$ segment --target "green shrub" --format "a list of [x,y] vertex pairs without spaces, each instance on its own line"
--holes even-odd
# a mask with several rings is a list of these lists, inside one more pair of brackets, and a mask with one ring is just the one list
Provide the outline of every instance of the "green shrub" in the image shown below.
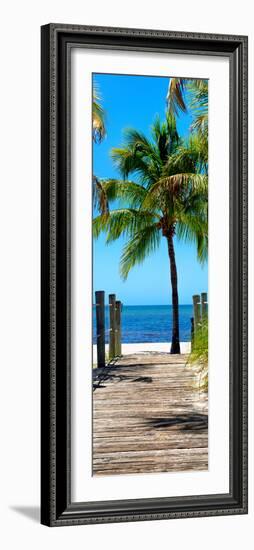
[[189,357],[187,364],[196,367],[199,375],[199,386],[201,389],[208,390],[208,319],[206,318],[201,321],[198,326],[195,330],[192,345],[192,350]]

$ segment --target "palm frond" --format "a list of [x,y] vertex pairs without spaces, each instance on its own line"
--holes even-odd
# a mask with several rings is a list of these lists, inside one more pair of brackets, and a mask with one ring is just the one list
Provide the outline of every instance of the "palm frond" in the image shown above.
[[151,132],[156,145],[156,149],[159,154],[160,166],[164,164],[172,153],[174,152],[179,143],[180,139],[177,130],[176,119],[174,113],[167,112],[165,121],[161,123],[159,115],[156,117],[151,127]]
[[98,238],[101,232],[106,232],[106,242],[107,244],[116,240],[121,236],[124,236],[130,238],[136,233],[156,222],[158,223],[158,218],[155,213],[147,210],[137,210],[129,208],[120,209],[112,210],[107,216],[103,215],[94,218],[93,223],[93,234],[95,238]]
[[151,180],[153,174],[157,174],[161,167],[161,161],[158,148],[141,133],[131,128],[125,130],[124,135],[124,145],[120,148],[113,148],[111,154],[114,164],[125,180],[130,174],[136,174],[141,182],[145,183]]
[[197,249],[197,258],[200,263],[204,264],[207,259],[208,255],[208,225],[207,212],[205,207],[201,203],[201,207],[198,212],[198,208],[194,209],[190,212],[183,211],[183,212],[178,214],[178,220],[176,228],[176,232],[178,239],[189,242],[195,242]]
[[207,234],[200,232],[201,233],[197,234],[197,257],[201,264],[203,264],[207,261],[208,257],[208,234]]
[[127,202],[129,206],[134,208],[139,207],[142,203],[146,194],[146,189],[141,185],[131,181],[125,180],[107,179],[109,180],[103,180],[101,183],[108,201],[110,203],[116,200],[125,203]]
[[109,211],[108,198],[107,193],[102,182],[94,175],[93,176],[92,180],[93,184],[93,207],[99,211],[101,215],[107,215]]
[[162,195],[162,193],[168,192],[172,196],[178,197],[181,192],[187,189],[191,192],[200,193],[207,192],[208,186],[208,177],[206,174],[184,173],[177,173],[170,176],[163,177],[150,187],[147,192],[143,205],[145,207],[149,207],[152,198],[152,204],[154,205],[153,197],[159,199]]
[[125,246],[123,252],[121,259],[120,266],[120,271],[121,275],[124,280],[128,277],[129,272],[135,265],[140,264],[144,261],[147,256],[154,252],[159,245],[160,239],[161,236],[156,223],[146,226],[134,235]]
[[184,95],[185,97],[187,79],[179,78],[171,78],[169,84],[167,96],[166,100],[167,102],[168,111],[172,114],[177,115],[181,112],[186,112],[187,108]]
[[169,166],[171,171],[184,172],[203,172],[207,173],[208,167],[208,143],[207,134],[196,133],[191,136],[187,141],[179,146],[176,151],[169,160]]
[[129,148],[130,150],[140,152],[148,156],[149,154],[152,158],[154,155],[157,159],[157,153],[156,149],[152,143],[143,133],[133,128],[126,128],[124,131],[124,136],[125,146]]
[[127,148],[114,148],[111,152],[112,159],[115,166],[118,170],[123,178],[126,180],[130,174],[135,174],[141,184],[144,184],[150,181],[155,165],[148,156],[144,156],[141,152]]
[[197,131],[197,132],[202,134],[207,133],[208,129],[208,114],[206,113],[200,112],[202,113],[197,114],[195,118],[195,119],[191,125],[191,130],[193,131]]
[[100,143],[104,138],[106,134],[105,121],[105,113],[103,108],[101,105],[101,97],[99,93],[98,86],[95,82],[93,88],[92,114],[92,121],[93,139],[95,143]]
[[194,119],[193,123],[191,125],[191,131],[195,132],[196,131],[200,133],[207,132],[208,126],[208,81],[205,79],[195,79],[173,78],[170,79],[167,97],[167,102],[168,112],[177,116],[181,112],[185,112],[189,110],[193,113]]
[[208,129],[208,81],[203,79],[198,79],[193,81],[189,86],[190,98],[190,108],[192,111],[194,116],[194,120],[191,125],[191,131],[193,132],[197,131],[199,133],[203,134],[207,133]]

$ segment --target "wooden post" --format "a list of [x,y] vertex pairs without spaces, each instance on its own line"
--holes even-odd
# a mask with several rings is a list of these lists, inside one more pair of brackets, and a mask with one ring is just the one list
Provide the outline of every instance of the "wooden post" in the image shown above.
[[97,367],[105,367],[105,295],[104,291],[95,291],[96,314],[96,318],[97,340]]
[[193,298],[194,319],[194,332],[200,322],[201,318],[200,309],[200,295],[194,295]]
[[115,294],[110,294],[109,297],[109,317],[110,321],[109,338],[109,358],[110,360],[115,357],[116,353],[116,331],[115,333],[116,324],[115,319],[116,321],[116,304],[116,298]]
[[121,301],[120,300],[119,313],[120,318],[119,327],[119,356],[123,355],[122,354],[122,311],[123,305]]
[[116,356],[121,356],[121,301],[117,300],[116,303]]
[[205,319],[207,316],[207,309],[208,311],[207,302],[207,294],[206,292],[202,292],[201,295],[201,305],[202,319]]
[[193,349],[194,335],[194,319],[192,316],[190,320],[191,320],[191,350]]

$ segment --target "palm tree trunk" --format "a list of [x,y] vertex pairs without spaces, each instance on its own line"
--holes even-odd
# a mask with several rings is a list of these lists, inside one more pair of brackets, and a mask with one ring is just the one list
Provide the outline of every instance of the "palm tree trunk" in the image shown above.
[[170,354],[180,354],[179,331],[179,316],[178,295],[177,272],[175,257],[173,238],[173,235],[169,235],[167,238],[169,259],[170,261],[170,272],[172,292],[173,319],[172,330],[172,338]]

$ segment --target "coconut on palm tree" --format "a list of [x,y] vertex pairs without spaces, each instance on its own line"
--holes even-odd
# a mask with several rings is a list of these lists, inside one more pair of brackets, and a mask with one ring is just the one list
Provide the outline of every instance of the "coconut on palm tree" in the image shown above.
[[[145,135],[133,129],[126,130],[124,146],[113,150],[112,157],[114,162],[121,174],[123,180],[109,180],[101,181],[101,187],[110,204],[116,199],[120,207],[101,214],[93,220],[93,231],[96,239],[103,230],[106,234],[106,243],[117,240],[122,234],[127,240],[121,257],[120,270],[122,277],[126,279],[131,268],[143,262],[147,256],[156,250],[163,236],[166,240],[169,259],[172,294],[172,309],[173,313],[172,326],[171,353],[180,353],[178,289],[177,270],[174,246],[175,236],[184,240],[194,241],[197,246],[198,259],[202,262],[206,259],[208,234],[207,225],[207,174],[205,152],[197,136],[193,136],[188,143],[182,143],[177,132],[175,117],[171,114],[167,114],[165,122],[161,122],[158,117],[152,127],[152,138],[148,139]],[[134,176],[136,181],[128,181],[130,175]]]

